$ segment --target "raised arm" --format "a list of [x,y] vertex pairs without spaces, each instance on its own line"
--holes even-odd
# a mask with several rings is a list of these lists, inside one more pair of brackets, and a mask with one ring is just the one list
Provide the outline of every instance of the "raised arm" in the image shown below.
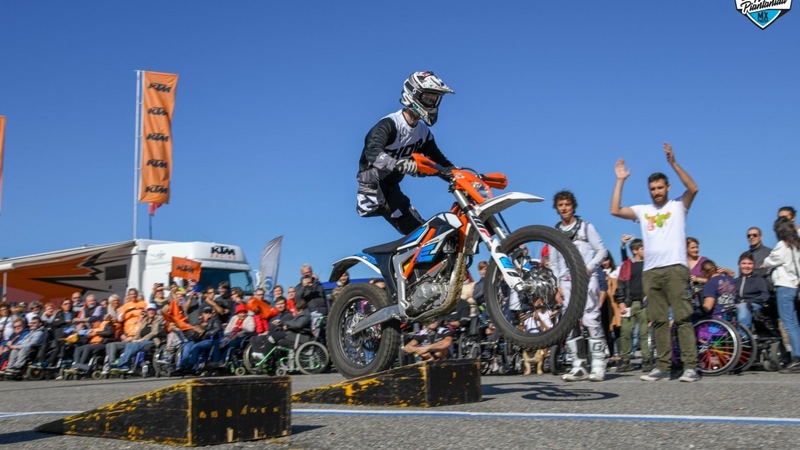
[[624,159],[621,158],[617,160],[615,167],[616,181],[612,196],[610,212],[614,216],[630,220],[635,220],[635,214],[631,208],[621,207],[622,190],[625,180],[630,176],[630,169],[626,168],[624,163]]
[[664,150],[668,161],[686,188],[687,189],[681,197],[685,207],[689,209],[699,189],[695,182],[691,177],[676,161],[672,147],[668,142],[664,142]]

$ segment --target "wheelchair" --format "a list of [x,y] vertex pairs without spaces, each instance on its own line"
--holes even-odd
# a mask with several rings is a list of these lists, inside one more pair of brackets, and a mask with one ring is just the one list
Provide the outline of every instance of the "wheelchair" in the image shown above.
[[180,359],[183,347],[182,342],[173,342],[161,346],[154,351],[152,356],[151,363],[154,373],[155,378],[171,377]]
[[222,360],[215,369],[218,372],[227,373],[231,373],[237,376],[242,376],[247,375],[248,371],[244,363],[244,355],[247,347],[253,335],[249,336],[245,336],[240,342],[233,346],[229,345],[219,350],[224,352]]
[[311,340],[301,343],[301,338],[305,335],[297,334],[292,348],[277,344],[272,347],[269,352],[262,356],[254,355],[253,342],[248,343],[243,354],[243,364],[246,371],[252,374],[268,374],[273,373],[278,376],[299,372],[306,374],[318,374],[324,372],[330,366],[330,356],[326,347],[321,343],[315,340]]
[[139,376],[142,378],[146,378],[155,375],[155,370],[152,364],[152,356],[155,352],[155,346],[152,346],[139,351],[132,357],[129,369],[110,368],[106,374],[100,374],[98,379],[115,377],[123,379],[127,378],[129,376]]

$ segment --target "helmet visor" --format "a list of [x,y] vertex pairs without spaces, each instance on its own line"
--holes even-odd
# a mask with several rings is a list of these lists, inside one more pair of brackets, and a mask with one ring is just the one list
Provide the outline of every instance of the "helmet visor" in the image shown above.
[[434,108],[438,107],[442,99],[442,95],[438,93],[425,91],[419,95],[419,101],[424,107],[429,108]]

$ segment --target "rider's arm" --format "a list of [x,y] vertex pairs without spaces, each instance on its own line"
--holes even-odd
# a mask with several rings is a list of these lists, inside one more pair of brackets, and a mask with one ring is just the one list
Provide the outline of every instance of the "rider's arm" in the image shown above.
[[449,167],[453,166],[452,162],[444,155],[438,147],[432,134],[429,131],[428,138],[422,146],[420,152],[428,157],[438,164],[444,167]]
[[365,145],[360,164],[360,170],[363,171],[373,167],[378,170],[379,178],[382,179],[393,172],[397,160],[385,152],[385,149],[388,144],[394,141],[397,133],[396,124],[389,118],[383,118],[369,131],[365,139]]

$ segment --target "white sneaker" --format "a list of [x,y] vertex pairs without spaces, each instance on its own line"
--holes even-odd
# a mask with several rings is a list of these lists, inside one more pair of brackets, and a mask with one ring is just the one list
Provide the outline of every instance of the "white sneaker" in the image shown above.
[[583,366],[576,366],[578,367],[573,367],[569,373],[563,375],[562,379],[566,381],[580,381],[588,379],[589,375],[586,370]]
[[686,369],[682,375],[679,379],[680,381],[685,382],[694,382],[700,380],[700,377],[695,370],[691,369]]
[[251,353],[251,357],[253,360],[257,360],[259,361],[263,359],[265,355],[262,353],[257,352],[253,352]]

